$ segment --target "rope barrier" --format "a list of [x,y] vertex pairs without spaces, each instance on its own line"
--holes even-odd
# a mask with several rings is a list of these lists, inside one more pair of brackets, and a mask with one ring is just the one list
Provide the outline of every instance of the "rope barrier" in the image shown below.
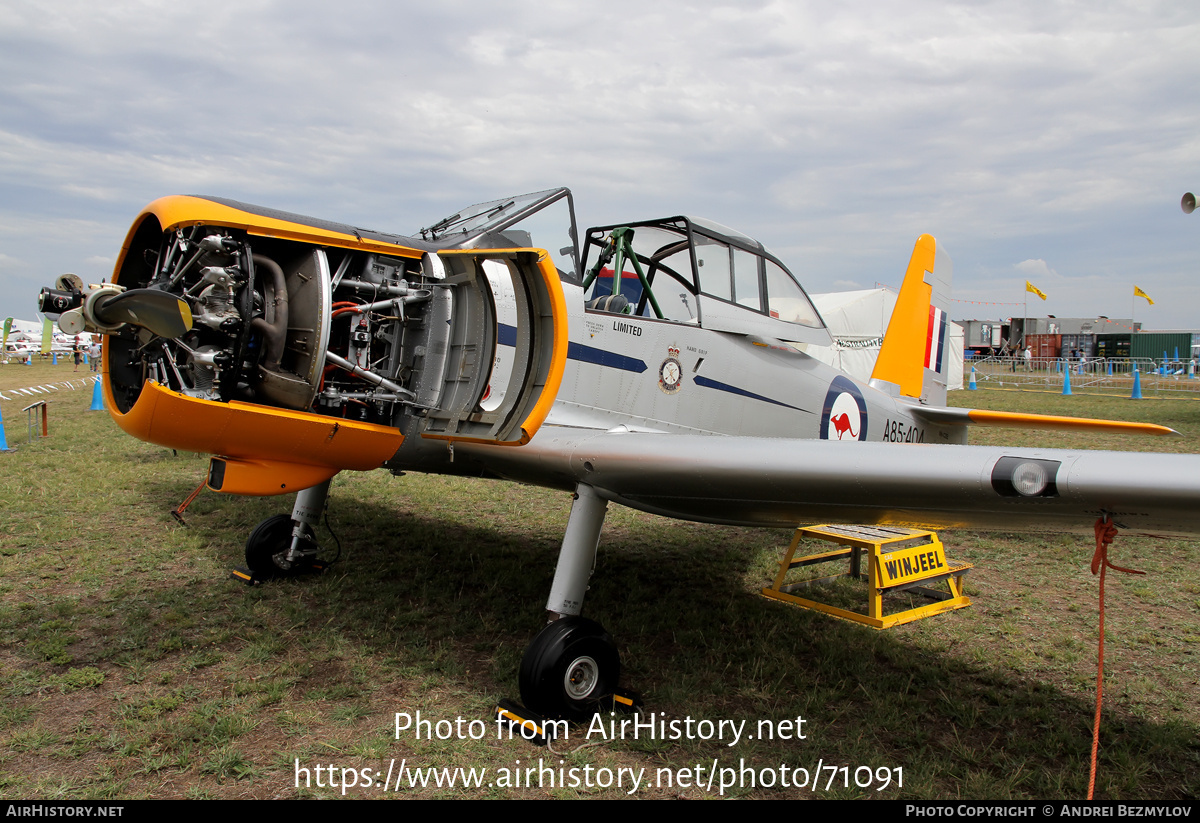
[[1104,661],[1105,578],[1107,569],[1111,568],[1124,573],[1142,575],[1146,573],[1114,565],[1108,560],[1107,551],[1109,546],[1119,532],[1106,515],[1097,520],[1094,526],[1096,541],[1096,548],[1091,565],[1092,575],[1099,573],[1099,642],[1096,705],[1094,720],[1089,782],[1087,800],[1093,799],[1097,766],[1098,748],[1102,701]]
[[[15,389],[6,389],[5,392],[14,395],[19,395],[29,397],[35,397],[40,394],[46,394],[52,391],[62,388],[73,390],[84,387],[99,380],[99,376],[82,378],[76,380],[64,381]],[[6,396],[4,392],[0,392],[0,400],[10,400],[19,398]]]

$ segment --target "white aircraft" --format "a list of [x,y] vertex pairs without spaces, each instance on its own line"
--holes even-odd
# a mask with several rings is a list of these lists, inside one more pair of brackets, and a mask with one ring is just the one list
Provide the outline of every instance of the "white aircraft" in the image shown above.
[[[43,323],[11,319],[10,330],[5,340],[5,353],[23,356],[36,354],[41,351],[43,335]],[[92,334],[85,333],[75,336],[56,331],[52,336],[51,351],[55,353],[70,353],[78,346],[86,348],[91,345]]]
[[1194,456],[965,446],[968,424],[1176,434],[1160,426],[947,408],[945,358],[950,262],[930,235],[918,238],[873,377],[864,384],[804,354],[805,346],[830,342],[824,322],[786,266],[753,238],[709,221],[681,216],[588,229],[578,243],[571,194],[562,188],[473,205],[407,238],[214,198],[175,196],[154,201],[138,216],[125,241],[111,284],[97,288],[44,290],[42,306],[69,334],[90,328],[105,333],[104,392],[113,417],[130,434],[165,446],[212,454],[208,483],[216,491],[257,495],[299,492],[292,512],[264,520],[249,536],[245,559],[256,578],[293,573],[312,564],[317,552],[314,529],[334,475],[343,470],[387,469],[501,477],[575,492],[547,608],[552,622],[532,641],[520,669],[522,699],[542,716],[581,717],[616,690],[620,661],[611,636],[580,613],[609,502],[673,517],[729,524],[781,527],[817,522],[1087,530],[1101,516],[1137,532],[1200,534],[1200,459]]

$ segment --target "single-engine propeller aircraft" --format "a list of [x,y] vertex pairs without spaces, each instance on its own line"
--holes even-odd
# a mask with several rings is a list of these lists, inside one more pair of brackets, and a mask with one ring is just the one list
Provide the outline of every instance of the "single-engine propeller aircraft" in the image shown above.
[[928,234],[918,238],[873,376],[866,384],[811,358],[803,349],[832,341],[820,316],[786,265],[751,237],[707,220],[684,216],[592,228],[578,235],[570,191],[562,188],[473,205],[406,238],[212,197],[171,196],[146,206],[128,233],[111,282],[83,292],[67,282],[43,291],[42,306],[68,334],[91,329],[105,334],[103,394],[117,424],[134,436],[169,447],[212,454],[207,485],[216,491],[257,496],[298,492],[293,512],[266,519],[249,535],[245,559],[256,578],[288,573],[312,563],[317,551],[314,527],[338,471],[378,469],[495,476],[574,492],[574,499],[547,606],[552,621],[530,644],[520,668],[521,697],[534,712],[557,717],[583,717],[616,689],[620,661],[612,637],[580,613],[609,502],[672,517],[728,524],[792,528],[803,522],[1087,530],[1099,516],[1138,532],[1200,534],[1200,458],[1192,456],[965,446],[968,424],[1176,434],[1160,426],[946,408],[948,258]]

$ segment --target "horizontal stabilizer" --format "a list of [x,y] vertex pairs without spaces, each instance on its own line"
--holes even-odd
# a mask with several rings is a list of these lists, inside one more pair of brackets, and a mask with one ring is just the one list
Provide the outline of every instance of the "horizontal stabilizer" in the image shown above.
[[1181,436],[1179,432],[1165,426],[1145,423],[1024,413],[1004,412],[975,409],[918,407],[914,406],[911,410],[913,414],[930,422],[943,425],[974,425],[978,426],[1088,432],[1105,431],[1112,433],[1165,436]]

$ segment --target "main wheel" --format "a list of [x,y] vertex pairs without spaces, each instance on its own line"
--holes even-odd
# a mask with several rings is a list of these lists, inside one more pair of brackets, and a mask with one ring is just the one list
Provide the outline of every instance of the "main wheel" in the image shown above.
[[259,580],[292,575],[296,570],[296,565],[286,559],[292,544],[293,520],[289,514],[280,514],[261,521],[251,533],[245,546],[245,557],[247,565],[254,576]]
[[566,617],[549,624],[533,640],[522,659],[519,681],[522,700],[527,707],[546,717],[582,720],[598,712],[603,699],[612,695],[619,679],[620,669],[619,655],[611,636],[596,622],[580,617]]

